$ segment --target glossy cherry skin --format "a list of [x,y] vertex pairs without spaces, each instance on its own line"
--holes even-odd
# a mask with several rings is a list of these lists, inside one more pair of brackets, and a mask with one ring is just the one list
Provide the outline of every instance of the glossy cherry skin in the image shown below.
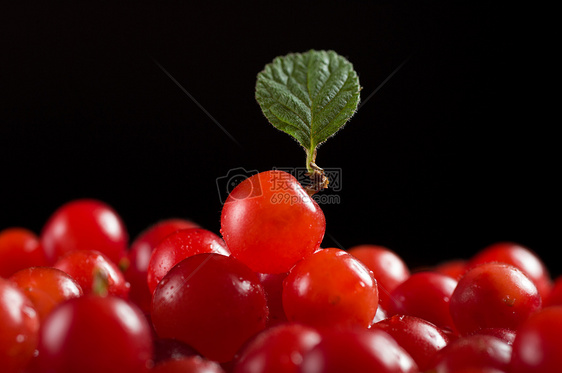
[[467,264],[468,269],[484,263],[497,262],[509,264],[514,266],[523,272],[534,283],[543,299],[548,295],[552,285],[552,280],[545,265],[537,255],[528,248],[516,243],[510,242],[498,242],[486,247],[473,256]]
[[303,356],[318,343],[321,339],[320,333],[312,327],[301,324],[288,322],[282,323],[266,329],[255,336],[241,350],[234,366],[233,373],[298,373]]
[[152,321],[157,334],[162,338],[174,338],[191,346],[207,358],[222,363],[232,360],[236,352],[248,338],[265,328],[268,313],[265,294],[257,275],[241,262],[231,257],[213,253],[203,253],[188,257],[172,268],[160,282],[154,292],[151,315]]
[[129,282],[131,286],[129,294],[129,299],[140,307],[144,312],[149,313],[152,299],[152,294],[149,289],[147,281],[149,261],[153,251],[158,244],[168,235],[180,229],[195,228],[200,227],[195,223],[188,220],[177,218],[172,218],[159,221],[150,226],[146,229],[133,241],[127,254],[127,266],[125,270],[125,279]]
[[70,275],[80,286],[84,294],[98,293],[102,295],[107,294],[127,298],[130,286],[123,274],[116,264],[100,252],[91,250],[76,250],[68,253],[56,261],[54,267]]
[[128,232],[121,218],[114,209],[105,203],[94,199],[77,199],[69,202],[59,207],[49,218],[42,230],[40,237],[40,241],[46,257],[49,264],[54,264],[62,255],[75,250],[96,250],[102,253],[116,264],[125,256],[128,245]]
[[423,271],[414,273],[391,293],[391,302],[387,311],[389,315],[409,315],[419,317],[428,321],[436,325],[441,328],[453,331],[455,330],[454,324],[449,312],[449,304],[450,298],[457,285],[457,281],[449,276],[430,271]]
[[415,373],[419,371],[413,359],[389,334],[379,329],[372,330],[368,329],[344,328],[346,329],[334,329],[326,330],[322,333],[320,342],[305,354],[301,367],[300,373],[330,373],[353,372],[400,373]]
[[512,345],[516,335],[516,331],[511,329],[503,328],[485,328],[483,329],[479,329],[470,335],[489,335],[498,338],[506,343],[511,346]]
[[198,356],[192,356],[179,359],[171,359],[160,363],[150,370],[151,373],[225,373],[221,366],[215,362],[207,360]]
[[40,322],[37,314],[31,302],[17,286],[8,280],[0,278],[0,367],[2,372],[9,373],[20,373],[23,369],[31,360],[37,345],[38,334]]
[[370,329],[379,329],[383,330],[392,336],[400,346],[406,350],[414,360],[421,371],[424,371],[428,369],[435,354],[447,345],[449,341],[445,333],[433,324],[423,319],[417,317],[404,315],[395,315],[373,325]]
[[366,328],[370,326],[376,314],[378,305],[378,294],[377,283],[371,271],[357,259],[343,250],[335,248],[327,248],[318,251],[297,263],[292,269],[284,281],[282,298],[283,306],[288,320],[318,327],[361,327]]
[[189,228],[179,230],[165,237],[155,248],[151,256],[148,267],[147,281],[149,289],[152,295],[158,283],[168,272],[171,268],[185,258],[202,253],[215,253],[227,256],[230,254],[222,238],[208,230],[200,228]]
[[269,313],[267,324],[268,327],[271,326],[288,321],[283,306],[282,296],[283,290],[283,283],[288,274],[289,273],[273,274],[262,274],[258,273],[258,276],[263,286],[266,296]]
[[34,266],[46,266],[47,262],[40,245],[39,238],[35,233],[25,228],[17,227],[12,227],[0,230],[0,277],[7,278],[17,271],[26,268]]
[[543,309],[534,314],[521,324],[517,332],[513,345],[511,365],[511,372],[516,373],[532,372],[535,373],[552,373],[559,372],[562,365],[562,354],[560,348],[560,344],[562,332],[562,306],[551,306]]
[[428,371],[438,373],[456,373],[465,369],[496,369],[507,372],[509,368],[510,357],[512,349],[510,345],[500,339],[490,335],[484,335],[479,334],[470,336],[464,336],[450,343],[436,354],[432,363]]
[[55,306],[69,299],[79,297],[83,295],[82,288],[71,276],[59,269],[50,267],[32,267],[18,271],[9,278],[9,279],[17,285],[31,301],[39,317],[42,322]]
[[325,218],[321,209],[292,175],[279,170],[270,170],[247,178],[234,188],[226,200],[221,213],[221,232],[226,243],[233,256],[247,265],[257,273],[285,273],[298,261],[313,253],[321,244],[325,231]]
[[103,297],[92,295],[85,295],[65,302],[53,310],[43,323],[40,331],[38,365],[41,372],[71,373],[110,372],[134,373],[145,372],[151,360],[153,351],[151,329],[142,312],[135,306],[122,298],[111,296]]
[[500,263],[485,263],[471,269],[461,278],[450,300],[450,312],[457,329],[461,334],[470,334],[481,328],[506,328],[514,330],[533,313],[539,310],[541,306],[541,298],[536,287],[530,279],[518,269],[511,265]]
[[387,248],[382,246],[365,244],[352,247],[346,251],[357,258],[371,270],[377,281],[379,292],[379,302],[383,308],[388,308],[390,299],[390,294],[396,287],[407,279],[410,275],[409,269],[403,260],[394,252]]

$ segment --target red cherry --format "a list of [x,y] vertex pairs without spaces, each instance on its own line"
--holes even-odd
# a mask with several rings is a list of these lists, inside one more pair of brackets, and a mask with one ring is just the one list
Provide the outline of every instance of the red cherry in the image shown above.
[[380,303],[383,308],[388,308],[390,300],[390,294],[396,287],[407,279],[410,275],[410,271],[405,263],[396,253],[385,247],[374,245],[359,245],[350,248],[346,251],[357,258],[371,270],[377,281],[379,292],[379,299]]
[[458,331],[462,334],[469,334],[483,328],[506,328],[514,330],[533,313],[539,310],[541,306],[541,299],[536,287],[526,275],[514,266],[501,263],[485,263],[471,269],[459,280],[458,284],[451,297],[450,304],[450,314]]
[[288,320],[319,327],[349,326],[366,328],[371,325],[377,311],[378,303],[378,294],[377,283],[371,271],[356,258],[344,251],[336,248],[326,248],[311,255],[297,263],[292,269],[284,281],[282,299],[284,309]]
[[405,281],[394,289],[391,295],[391,302],[387,311],[389,315],[409,315],[419,317],[428,321],[436,325],[441,328],[454,331],[455,327],[449,311],[449,304],[450,298],[457,285],[457,281],[450,277],[436,272],[428,271],[421,271],[413,274]]
[[20,373],[23,369],[31,360],[37,345],[39,325],[39,318],[31,302],[17,286],[6,279],[0,278],[0,365],[2,372],[9,373]]
[[145,372],[152,357],[153,351],[151,329],[141,311],[130,303],[120,298],[111,296],[103,297],[92,295],[85,295],[65,302],[53,310],[43,323],[40,331],[38,364],[40,372],[74,373],[78,372],[85,373],[113,372],[130,373]]
[[264,290],[256,274],[241,262],[231,257],[213,253],[203,253],[188,257],[172,268],[160,282],[154,291],[151,316],[154,327],[159,337],[177,339],[191,346],[205,357],[222,363],[230,361],[247,339],[265,328],[268,313]]
[[76,250],[68,253],[57,260],[54,267],[70,275],[80,286],[84,294],[98,293],[102,295],[108,294],[124,298],[128,297],[130,285],[125,279],[123,274],[117,265],[100,252],[91,250]]
[[186,258],[197,254],[206,253],[215,253],[227,256],[230,254],[223,241],[219,236],[208,230],[200,228],[190,228],[179,230],[165,237],[155,248],[151,256],[148,267],[147,282],[149,289],[152,295],[157,285],[173,266]]
[[430,364],[436,353],[446,346],[449,341],[445,333],[433,324],[423,319],[417,317],[404,315],[396,315],[379,322],[373,325],[371,329],[379,329],[383,330],[392,336],[402,348],[406,350],[414,360],[421,372],[429,369]]
[[500,242],[487,246],[471,258],[467,265],[468,268],[472,268],[480,264],[494,262],[506,263],[512,265],[520,270],[528,276],[530,280],[534,283],[543,299],[547,296],[551,288],[552,284],[551,278],[545,265],[536,254],[528,248],[516,243],[510,242]]
[[400,373],[417,373],[418,369],[412,357],[387,333],[379,329],[371,330],[363,329],[335,329],[327,330],[322,333],[320,342],[305,355],[302,363],[300,373],[330,373],[353,372]]
[[313,253],[320,246],[325,230],[325,218],[321,209],[292,175],[279,170],[270,170],[247,178],[234,188],[224,204],[221,215],[221,232],[226,243],[233,256],[247,265],[257,273],[286,273],[298,261]]
[[320,333],[312,327],[296,323],[282,323],[264,330],[259,333],[248,342],[240,352],[234,366],[233,373],[298,373],[304,355],[317,344],[321,339]]
[[137,237],[133,242],[127,255],[127,265],[124,273],[126,280],[130,283],[131,287],[129,294],[129,299],[140,307],[144,312],[149,313],[152,299],[152,294],[149,289],[147,281],[149,261],[153,251],[158,244],[168,235],[180,229],[197,228],[197,224],[188,220],[175,218],[160,221],[150,226]]
[[39,237],[31,231],[25,228],[15,227],[0,230],[0,277],[7,278],[19,270],[30,267],[37,266],[46,266],[47,262],[44,256],[42,248],[40,246]]
[[511,365],[511,372],[516,373],[525,373],[529,372],[538,373],[549,373],[559,372],[562,365],[562,354],[560,348],[560,337],[562,334],[562,306],[551,306],[538,311],[521,324],[517,331],[513,346]]
[[478,372],[482,371],[486,372],[489,369],[496,369],[501,372],[505,372],[509,371],[509,364],[512,350],[511,346],[502,340],[493,336],[477,334],[475,335],[462,337],[450,343],[436,354],[433,363],[428,371],[439,373],[454,373],[468,371],[467,369],[473,369]]
[[48,262],[53,265],[62,255],[75,250],[96,250],[104,254],[114,263],[118,263],[126,254],[128,243],[128,234],[125,226],[120,216],[108,205],[103,202],[92,199],[82,199],[69,202],[58,208],[50,217],[44,226],[40,236],[41,244]]
[[19,271],[12,275],[9,279],[17,285],[26,295],[31,301],[38,314],[40,321],[43,321],[55,306],[69,299],[79,297],[83,295],[82,288],[71,276],[59,269],[50,267],[31,267]]

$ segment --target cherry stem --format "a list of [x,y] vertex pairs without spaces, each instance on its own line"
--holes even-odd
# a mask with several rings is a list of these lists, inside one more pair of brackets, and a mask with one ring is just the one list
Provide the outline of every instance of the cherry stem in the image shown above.
[[308,172],[307,174],[311,180],[311,184],[305,186],[305,191],[306,189],[308,195],[311,196],[320,191],[327,188],[329,183],[329,179],[325,175],[324,170],[317,165],[316,165],[315,161],[317,153],[316,148],[312,152],[307,149],[307,168]]
[[108,275],[106,271],[102,269],[96,268],[93,274],[93,278],[92,291],[95,295],[104,297],[108,295],[109,281]]

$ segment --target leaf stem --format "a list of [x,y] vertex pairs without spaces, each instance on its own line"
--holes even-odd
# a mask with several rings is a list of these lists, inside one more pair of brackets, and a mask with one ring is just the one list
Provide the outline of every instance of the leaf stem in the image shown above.
[[316,148],[313,148],[311,152],[311,149],[306,149],[306,165],[308,173],[311,174],[314,172],[314,167],[311,165],[315,164],[315,163],[317,152]]

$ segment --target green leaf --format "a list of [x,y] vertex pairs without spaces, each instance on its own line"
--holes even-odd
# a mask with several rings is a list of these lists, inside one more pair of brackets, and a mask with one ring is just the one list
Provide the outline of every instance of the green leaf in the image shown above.
[[356,112],[360,99],[360,90],[359,79],[350,62],[333,51],[321,51],[311,50],[305,53],[294,53],[281,57],[277,57],[258,74],[256,86],[256,98],[264,114],[272,125],[294,137],[307,151],[307,168],[315,160],[316,148],[339,130]]

